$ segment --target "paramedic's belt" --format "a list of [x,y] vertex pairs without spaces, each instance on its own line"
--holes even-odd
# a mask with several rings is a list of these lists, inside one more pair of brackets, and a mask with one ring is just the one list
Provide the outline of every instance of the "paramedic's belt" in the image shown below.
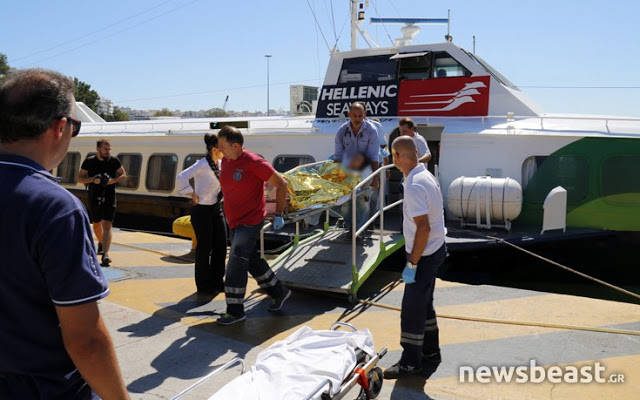
[[348,171],[338,163],[328,161],[321,165],[288,172],[283,175],[287,183],[290,200],[289,205],[289,211],[297,211],[303,208],[316,208],[312,206],[322,207],[322,205],[331,203],[346,195],[350,194],[360,181],[360,176]]

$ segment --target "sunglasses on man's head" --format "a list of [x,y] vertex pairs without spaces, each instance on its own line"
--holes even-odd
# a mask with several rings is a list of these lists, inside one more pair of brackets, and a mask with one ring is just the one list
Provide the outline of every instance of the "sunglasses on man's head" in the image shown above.
[[74,137],[78,135],[80,131],[81,125],[81,121],[77,119],[70,117],[66,116],[68,117],[59,117],[58,119],[66,118],[67,119],[67,123],[72,125],[73,130],[72,131],[72,137]]

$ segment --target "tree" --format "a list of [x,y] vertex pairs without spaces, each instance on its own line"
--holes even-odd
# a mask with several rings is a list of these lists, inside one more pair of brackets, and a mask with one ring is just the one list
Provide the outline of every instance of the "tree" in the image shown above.
[[90,85],[84,82],[79,80],[78,78],[73,78],[75,89],[74,94],[76,101],[82,102],[95,112],[98,113],[99,111],[99,107],[100,97],[96,91],[91,89]]
[[128,114],[118,107],[114,107],[113,113],[111,114],[113,118],[112,121],[128,121],[131,119],[130,118],[129,114]]
[[130,120],[130,116],[120,108],[116,106],[116,107],[113,108],[113,112],[111,113],[106,113],[100,115],[108,122],[121,121],[128,121]]
[[164,109],[155,112],[154,115],[155,116],[172,116],[174,115],[172,111],[171,111],[167,108],[162,108]]
[[215,108],[208,110],[205,112],[205,116],[208,117],[227,117],[228,115],[228,113],[224,110],[220,108]]
[[7,56],[4,54],[0,53],[0,81],[1,81],[11,68],[10,67],[7,60]]

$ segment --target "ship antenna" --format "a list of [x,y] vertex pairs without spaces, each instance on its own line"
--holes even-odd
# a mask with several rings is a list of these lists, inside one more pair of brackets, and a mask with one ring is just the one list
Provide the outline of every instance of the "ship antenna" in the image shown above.
[[452,37],[450,33],[450,23],[451,19],[450,14],[450,9],[448,9],[447,26],[447,35],[445,36],[445,40],[448,42],[452,42]]

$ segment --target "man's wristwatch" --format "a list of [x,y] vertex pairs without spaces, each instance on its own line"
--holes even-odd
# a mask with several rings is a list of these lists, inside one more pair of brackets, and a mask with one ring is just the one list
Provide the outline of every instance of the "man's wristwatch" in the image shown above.
[[406,267],[413,268],[411,269],[415,269],[417,268],[417,264],[415,263],[410,262],[412,261],[407,260]]

